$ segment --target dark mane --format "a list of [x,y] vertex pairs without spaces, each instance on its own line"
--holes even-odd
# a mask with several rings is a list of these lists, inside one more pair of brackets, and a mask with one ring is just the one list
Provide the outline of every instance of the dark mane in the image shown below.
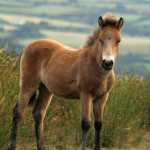
[[[95,42],[99,36],[100,32],[100,28],[98,24],[94,29],[92,34],[88,36],[88,38],[84,46],[85,47],[89,47],[93,45],[94,45]],[[110,26],[116,27],[117,29],[117,25],[118,21],[116,17],[111,13],[107,13],[104,17],[103,20],[104,18],[104,22],[103,27]]]

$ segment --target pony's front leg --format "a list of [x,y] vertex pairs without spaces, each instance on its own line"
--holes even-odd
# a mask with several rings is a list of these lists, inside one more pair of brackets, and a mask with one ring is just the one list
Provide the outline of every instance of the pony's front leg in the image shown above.
[[94,140],[94,150],[100,150],[100,132],[102,125],[103,117],[103,113],[104,107],[108,97],[108,94],[105,95],[98,99],[95,99],[93,102],[93,106],[94,122],[95,131]]
[[81,150],[86,150],[86,140],[88,131],[90,127],[90,114],[92,99],[92,97],[89,93],[83,92],[81,93],[80,94],[81,107],[82,115],[82,120],[81,124],[82,132],[82,141]]

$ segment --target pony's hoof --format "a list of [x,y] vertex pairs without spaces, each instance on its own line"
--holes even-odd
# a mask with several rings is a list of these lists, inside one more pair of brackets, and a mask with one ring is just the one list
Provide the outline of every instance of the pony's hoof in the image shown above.
[[38,147],[38,150],[46,150],[46,147],[44,146],[40,147]]
[[94,150],[101,150],[100,146],[99,148],[94,148]]
[[44,140],[42,139],[43,140],[39,140],[37,143],[37,149],[40,150],[46,150],[46,146]]
[[86,149],[88,148],[81,146],[80,150],[88,150]]
[[10,142],[8,148],[8,150],[15,150],[16,147],[14,142]]
[[99,146],[94,146],[93,149],[96,150],[101,150],[101,147]]

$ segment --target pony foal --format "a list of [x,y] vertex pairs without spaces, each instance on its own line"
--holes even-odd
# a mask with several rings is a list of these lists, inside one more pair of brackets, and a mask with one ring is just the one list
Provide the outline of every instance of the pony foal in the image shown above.
[[[43,132],[43,121],[48,107],[52,98],[53,93],[54,94],[61,97],[75,99],[80,99],[81,104],[82,120],[81,126],[82,130],[82,141],[81,150],[86,150],[86,139],[88,131],[90,127],[90,116],[91,106],[93,103],[94,125],[95,129],[94,142],[94,150],[100,150],[100,130],[102,126],[103,116],[103,112],[104,106],[106,102],[111,88],[115,80],[115,77],[113,69],[115,61],[119,48],[119,43],[121,39],[120,32],[123,26],[123,20],[121,17],[118,21],[113,14],[109,13],[103,18],[100,16],[98,20],[98,25],[95,29],[93,33],[88,39],[84,47],[79,50],[73,49],[61,43],[57,42],[53,40],[39,40],[29,44],[23,52],[20,61],[20,90],[17,102],[13,110],[13,120],[11,133],[9,146],[8,150],[14,150],[16,144],[17,130],[21,120],[28,105],[34,101],[35,99],[35,103],[33,111],[33,116],[35,121],[35,125],[37,145],[37,150],[45,150],[46,148],[44,141]],[[38,89],[39,93],[37,99],[35,94]]]

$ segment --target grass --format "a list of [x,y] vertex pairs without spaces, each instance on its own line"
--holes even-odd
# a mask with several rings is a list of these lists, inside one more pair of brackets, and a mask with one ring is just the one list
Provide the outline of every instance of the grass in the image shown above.
[[[149,114],[150,100],[149,102],[150,94],[149,90],[150,88],[150,80],[146,78],[141,80],[138,76],[131,76],[125,73],[124,75],[116,77],[116,81],[114,87],[111,92],[107,103],[105,108],[104,115],[104,124],[102,130],[102,145],[109,148],[114,147],[113,149],[120,149],[118,148],[128,149],[136,147],[142,142],[145,145],[139,148],[141,149],[148,149],[149,141],[147,140],[149,136],[150,119]],[[57,97],[54,97],[48,110],[44,121],[45,137],[48,149],[55,149],[66,150],[71,149],[75,150],[79,149],[81,135],[80,126],[80,104],[78,100],[63,100]],[[0,121],[0,146],[2,150],[6,149],[8,145],[10,131],[12,119],[12,110],[15,103],[16,103],[19,89],[19,69],[18,60],[13,53],[12,55],[5,53],[0,50]],[[36,149],[36,145],[35,138],[33,118],[31,114],[33,108],[29,108],[26,112],[26,114],[20,126],[18,134],[17,143],[17,150],[21,149],[32,150]],[[88,148],[91,149],[93,144],[93,124],[88,134]]]

